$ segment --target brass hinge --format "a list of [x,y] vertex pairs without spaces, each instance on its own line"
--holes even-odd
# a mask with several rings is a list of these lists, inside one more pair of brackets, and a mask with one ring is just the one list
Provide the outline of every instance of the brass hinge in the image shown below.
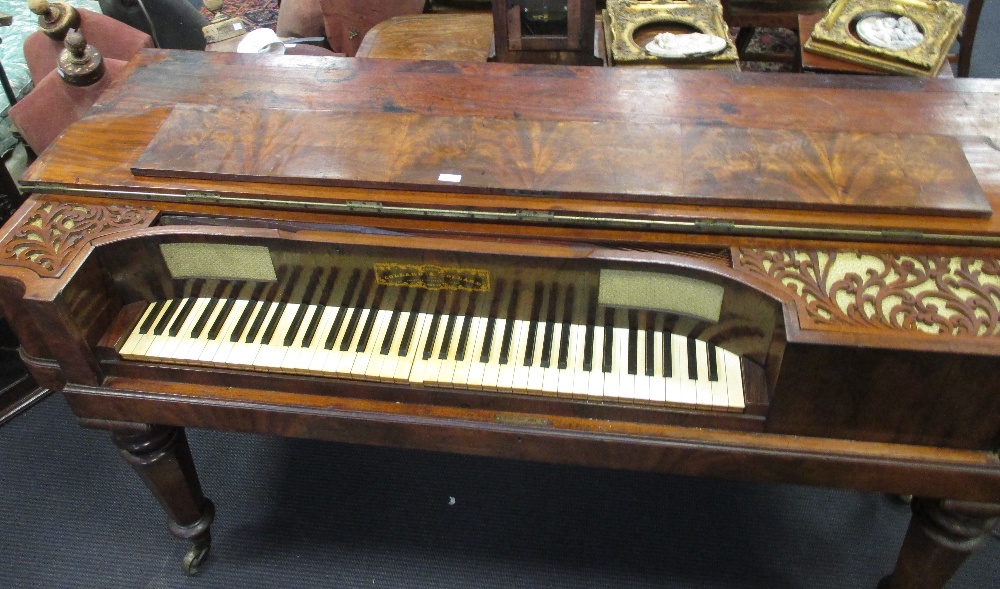
[[695,227],[697,231],[716,233],[730,233],[735,231],[736,227],[735,223],[731,221],[714,220],[708,219],[710,220],[699,220],[695,221]]
[[880,231],[881,236],[887,239],[895,241],[921,241],[925,239],[925,235],[924,232],[913,230],[889,229],[885,229]]
[[345,204],[348,210],[353,212],[376,213],[383,211],[385,207],[383,203],[372,201],[347,201]]
[[550,222],[554,220],[555,214],[549,211],[540,211],[520,209],[516,211],[516,218],[519,220],[533,222]]
[[221,199],[221,194],[214,191],[187,191],[185,194],[186,198],[199,202],[212,203],[218,203]]

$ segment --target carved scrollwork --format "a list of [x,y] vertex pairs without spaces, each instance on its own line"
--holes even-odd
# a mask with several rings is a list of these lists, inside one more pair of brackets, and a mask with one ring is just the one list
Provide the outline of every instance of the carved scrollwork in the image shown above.
[[949,256],[862,253],[845,251],[820,251],[741,249],[738,253],[738,266],[780,284],[800,298],[799,319],[804,328],[841,329],[845,327],[918,331],[931,334],[986,336],[1000,336],[1000,260]]
[[151,208],[140,208],[127,205],[90,205],[53,201],[42,201],[24,218],[20,226],[8,234],[2,243],[4,263],[29,268],[42,277],[53,277],[58,276],[80,248],[95,237],[135,227],[148,226],[157,212]]

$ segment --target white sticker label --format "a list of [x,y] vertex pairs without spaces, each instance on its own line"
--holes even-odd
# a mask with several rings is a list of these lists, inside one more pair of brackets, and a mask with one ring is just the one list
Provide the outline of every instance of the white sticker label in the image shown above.
[[243,27],[242,23],[238,22],[233,25],[233,29],[236,30],[241,30]]
[[456,183],[461,182],[462,175],[458,174],[454,174],[440,173],[437,181],[444,182],[451,182]]

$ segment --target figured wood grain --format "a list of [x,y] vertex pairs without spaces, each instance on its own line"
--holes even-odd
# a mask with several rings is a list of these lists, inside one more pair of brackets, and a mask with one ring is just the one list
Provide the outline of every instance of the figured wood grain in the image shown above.
[[639,200],[662,204],[685,203],[947,215],[990,215],[990,208],[955,138],[929,135],[737,128],[719,125],[643,124],[611,120],[548,120],[390,112],[345,113],[328,111],[272,109],[233,109],[178,105],[131,169],[136,175],[318,185],[587,198],[605,200]]
[[[827,212],[820,216],[805,210],[674,204],[514,196],[473,199],[456,193],[309,186],[303,185],[137,177],[129,169],[177,103],[210,104],[231,108],[246,107],[372,112],[394,110],[470,116],[527,116],[536,120],[622,120],[837,132],[909,133],[956,137],[993,209],[1000,207],[1000,167],[997,163],[1000,124],[994,114],[1000,110],[1000,80],[919,80],[896,77],[814,76],[566,67],[389,60],[257,56],[149,50],[137,55],[120,84],[106,92],[89,116],[69,128],[26,174],[22,181],[34,191],[57,192],[60,186],[100,194],[138,192],[170,198],[197,190],[244,195],[260,202],[279,196],[286,203],[284,212],[251,210],[227,203],[224,208],[253,216],[300,216],[308,204],[331,205],[361,200],[408,207],[511,211],[559,211],[581,218],[616,217],[660,222],[722,220],[746,227],[813,228],[876,231],[918,231],[928,235],[957,235],[1000,239],[1000,214],[985,218]],[[664,231],[600,230],[588,227],[506,226],[503,234],[565,236],[623,243],[669,241],[676,238]],[[364,221],[397,227],[489,232],[489,224],[422,217],[415,221],[384,216]],[[325,214],[325,218],[344,222],[351,215]],[[740,229],[729,235],[754,235],[753,231]]]

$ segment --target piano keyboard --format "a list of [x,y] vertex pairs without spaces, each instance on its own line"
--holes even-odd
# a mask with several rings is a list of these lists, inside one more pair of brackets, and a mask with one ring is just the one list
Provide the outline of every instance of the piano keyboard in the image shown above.
[[184,297],[150,303],[119,351],[125,359],[243,369],[604,401],[735,411],[745,408],[740,357],[712,344],[671,332],[676,316],[656,312],[599,305],[596,287],[563,283],[549,275],[547,280],[497,280],[489,293],[377,285],[371,269],[314,269],[305,280],[300,270],[279,269],[276,283],[221,282],[212,292],[201,292],[199,281],[189,282]]

